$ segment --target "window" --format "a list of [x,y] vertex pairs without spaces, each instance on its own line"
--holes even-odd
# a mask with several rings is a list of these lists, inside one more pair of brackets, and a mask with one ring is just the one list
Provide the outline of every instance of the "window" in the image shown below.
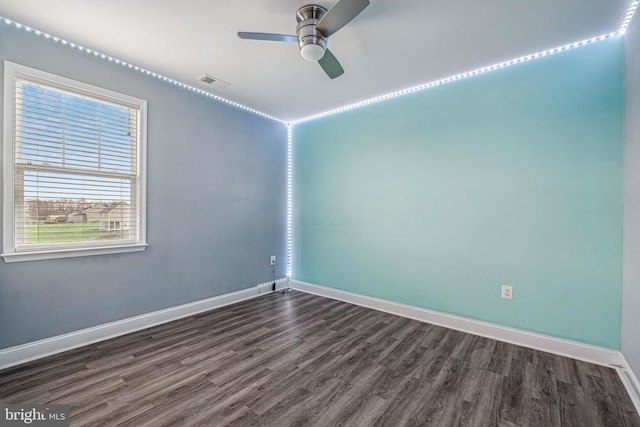
[[6,262],[23,261],[144,250],[146,244],[145,221],[145,153],[146,101],[85,84],[5,61],[4,103],[3,256]]

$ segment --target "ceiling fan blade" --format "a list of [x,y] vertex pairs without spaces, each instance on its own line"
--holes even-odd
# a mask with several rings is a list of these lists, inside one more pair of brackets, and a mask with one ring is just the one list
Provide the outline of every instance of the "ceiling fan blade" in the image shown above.
[[317,25],[316,29],[326,37],[328,37],[338,31],[352,20],[358,15],[370,4],[369,0],[340,0],[335,4],[334,4],[324,16],[320,20]]
[[268,41],[291,42],[298,42],[298,38],[297,36],[278,34],[267,33],[249,32],[238,32],[238,36],[242,39],[259,40]]
[[326,48],[324,55],[318,62],[327,75],[332,79],[334,79],[340,76],[344,73],[344,70],[334,55]]

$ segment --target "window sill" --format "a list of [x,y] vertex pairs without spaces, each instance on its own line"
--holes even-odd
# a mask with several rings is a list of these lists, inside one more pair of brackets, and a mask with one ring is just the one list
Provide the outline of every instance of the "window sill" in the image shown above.
[[1,254],[5,262],[8,263],[32,261],[79,257],[110,254],[134,252],[140,252],[145,250],[148,245],[147,243],[140,244],[121,246],[86,248],[81,248],[58,250],[23,252]]

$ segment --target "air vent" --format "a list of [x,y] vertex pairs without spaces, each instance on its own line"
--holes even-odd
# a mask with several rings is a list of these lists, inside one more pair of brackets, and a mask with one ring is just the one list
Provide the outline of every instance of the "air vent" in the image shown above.
[[224,88],[230,86],[230,84],[212,76],[207,74],[204,74],[198,78],[198,80],[218,88]]

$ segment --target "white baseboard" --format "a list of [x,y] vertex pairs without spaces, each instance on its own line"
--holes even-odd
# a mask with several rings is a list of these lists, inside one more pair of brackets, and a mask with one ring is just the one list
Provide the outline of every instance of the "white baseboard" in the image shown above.
[[521,330],[434,311],[335,289],[298,281],[291,279],[290,284],[293,289],[334,299],[429,323],[438,325],[457,330],[547,352],[610,367],[619,363],[619,351],[585,344]]
[[[258,297],[272,292],[270,288],[273,282],[267,282],[250,288],[213,297],[121,320],[49,338],[0,350],[0,369],[4,369],[58,353],[144,329],[242,301]],[[277,279],[278,289],[288,286],[287,279]]]
[[620,353],[620,365],[618,372],[623,383],[635,407],[639,415],[640,413],[640,381],[626,359],[622,353]]

